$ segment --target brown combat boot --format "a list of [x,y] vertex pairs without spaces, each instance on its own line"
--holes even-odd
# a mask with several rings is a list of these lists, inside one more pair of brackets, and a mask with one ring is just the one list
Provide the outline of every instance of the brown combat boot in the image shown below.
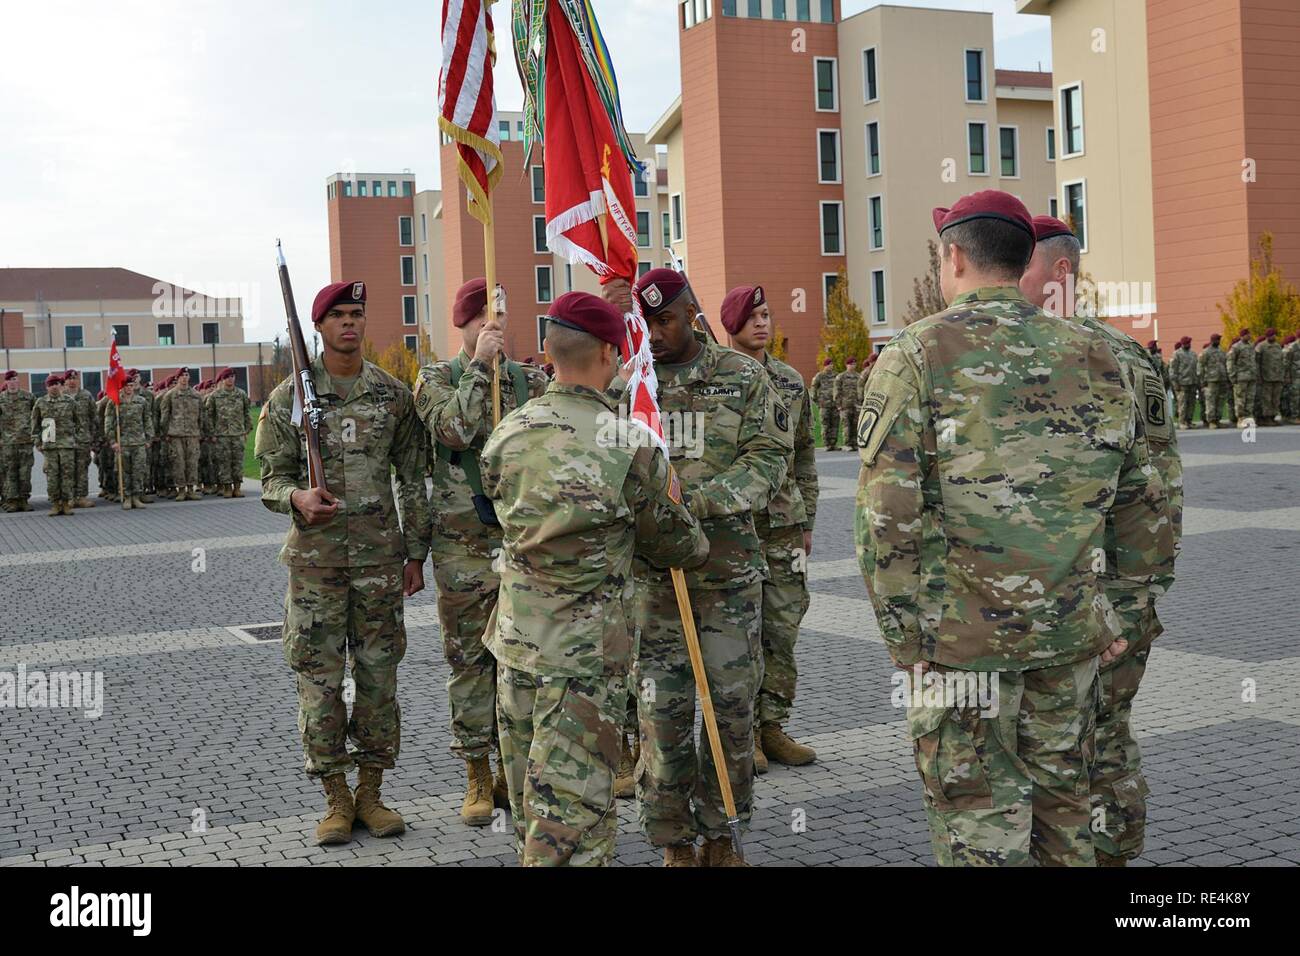
[[315,834],[318,845],[329,845],[350,842],[352,838],[351,833],[356,814],[353,797],[344,774],[340,773],[324,777],[322,782],[327,798],[327,812],[316,827]]
[[754,738],[754,762],[755,774],[760,775],[767,773],[769,768],[769,762],[766,754],[763,749],[762,742],[762,736],[760,728],[755,728],[753,736]]
[[703,867],[746,867],[750,865],[736,855],[729,837],[723,837],[714,839],[705,838],[701,853],[699,865]]
[[226,498],[230,498],[234,497],[234,486],[230,484],[222,485],[222,496]]
[[141,497],[137,496],[131,496],[130,500],[132,508],[138,509],[146,507]]
[[620,760],[616,773],[614,784],[614,796],[619,799],[633,797],[635,790],[635,769],[638,757],[638,743],[630,744],[627,735],[623,735]]
[[232,488],[232,497],[237,498],[241,498],[245,497],[242,491],[241,483],[237,482],[231,486]]
[[816,753],[812,748],[799,744],[787,735],[777,723],[764,724],[762,731],[762,749],[772,761],[789,766],[802,766],[813,762],[816,758]]
[[1095,853],[1097,867],[1127,867],[1127,859],[1123,857],[1113,857],[1097,849]]
[[7,513],[15,512],[18,510],[14,499],[4,499],[0,504],[0,509]]
[[359,769],[358,786],[355,792],[355,808],[356,818],[364,824],[372,836],[385,837],[403,833],[406,828],[401,816],[383,804],[380,795],[380,790],[382,783],[382,767],[363,765]]
[[94,501],[88,497],[84,497],[77,499],[74,503],[74,507],[79,508],[91,508],[95,507]]
[[466,762],[468,780],[467,785],[467,792],[462,805],[461,818],[464,823],[471,826],[485,826],[491,824],[493,817],[493,777],[489,759],[486,755]]
[[152,504],[157,500],[155,495],[146,493],[146,494],[140,496],[140,500],[147,504]]
[[697,857],[694,844],[690,843],[676,846],[665,847],[663,867],[697,867],[701,865]]

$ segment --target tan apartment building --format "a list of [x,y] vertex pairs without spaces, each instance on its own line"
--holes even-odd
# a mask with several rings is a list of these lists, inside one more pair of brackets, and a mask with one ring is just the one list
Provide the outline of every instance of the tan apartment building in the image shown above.
[[238,385],[259,402],[275,383],[269,380],[272,351],[270,343],[244,342],[242,299],[255,291],[246,287],[200,293],[183,286],[121,268],[0,268],[0,330],[5,370],[18,370],[23,386],[42,394],[44,378],[51,372],[73,367],[83,372],[83,385],[94,393],[101,388],[107,371],[110,345],[116,341],[124,365],[139,368],[146,383],[170,374],[186,366],[194,383],[212,376],[224,367],[233,367]]
[[[1057,125],[1062,131],[1056,184],[1063,211],[1074,217],[1086,247],[1083,265],[1094,279],[1111,287],[1111,299],[1101,303],[1114,324],[1141,339],[1160,338],[1167,355],[1178,337],[1192,335],[1196,349],[1222,326],[1217,308],[1237,281],[1248,278],[1250,258],[1263,231],[1274,234],[1274,261],[1293,282],[1300,279],[1300,114],[1295,95],[1300,86],[1300,5],[1290,0],[1017,0],[1018,12],[1051,17]],[[1150,316],[1129,314],[1138,291]]]

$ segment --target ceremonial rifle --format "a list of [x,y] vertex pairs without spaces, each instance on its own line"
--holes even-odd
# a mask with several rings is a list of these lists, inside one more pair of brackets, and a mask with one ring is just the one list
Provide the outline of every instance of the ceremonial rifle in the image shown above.
[[285,307],[289,336],[295,394],[295,424],[301,423],[306,437],[307,446],[308,486],[327,491],[320,448],[319,429],[324,413],[318,398],[311,375],[311,364],[300,325],[286,262],[280,243],[277,239],[277,268]]

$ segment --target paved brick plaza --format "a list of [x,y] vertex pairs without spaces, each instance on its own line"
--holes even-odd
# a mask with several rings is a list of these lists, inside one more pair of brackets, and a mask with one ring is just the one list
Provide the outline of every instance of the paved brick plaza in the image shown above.
[[[0,712],[0,864],[343,865],[455,863],[501,865],[514,863],[510,834],[461,826],[462,764],[449,753],[443,664],[432,587],[407,604],[409,651],[399,673],[405,744],[397,769],[386,776],[385,799],[405,816],[410,830],[397,839],[375,840],[359,829],[351,845],[317,849],[310,838],[323,797],[301,772],[293,682],[276,643],[250,644],[226,628],[279,621],[287,571],[274,561],[286,520],[261,508],[252,486],[246,499],[157,504],[140,513],[105,504],[71,518],[46,519],[43,497],[32,514],[0,515],[0,576],[4,597],[0,631],[0,669],[102,671],[106,707],[98,720],[62,709]],[[1135,712],[1151,787],[1146,863],[1281,865],[1300,864],[1300,826],[1293,802],[1300,783],[1300,658],[1294,598],[1300,554],[1300,428],[1261,429],[1252,445],[1234,431],[1182,433],[1188,506],[1178,584],[1161,609],[1167,632],[1156,645]],[[811,565],[813,599],[799,647],[800,693],[790,731],[818,748],[819,762],[803,769],[776,767],[758,783],[759,804],[747,848],[754,864],[925,864],[932,863],[916,777],[901,715],[890,706],[890,669],[853,556],[850,527],[857,461],[846,453],[819,454],[823,495]],[[634,827],[633,803],[622,801],[618,863],[650,864],[659,858]],[[1241,701],[1246,679],[1257,685],[1257,702]],[[206,570],[193,571],[195,548],[204,548]],[[196,810],[206,818],[206,832],[191,832]]]

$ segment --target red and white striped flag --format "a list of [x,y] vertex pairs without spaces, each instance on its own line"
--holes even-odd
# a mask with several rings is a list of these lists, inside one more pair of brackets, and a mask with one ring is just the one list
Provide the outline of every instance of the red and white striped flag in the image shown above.
[[492,20],[489,8],[496,0],[443,0],[442,39],[443,58],[438,87],[439,128],[458,144],[458,173],[468,192],[468,212],[485,225],[492,223],[489,195],[502,174],[502,156],[496,116],[492,68],[496,57]]
[[650,349],[648,328],[641,311],[639,296],[632,295],[633,312],[625,314],[627,333],[627,347],[633,366],[627,388],[630,404],[629,419],[647,431],[658,446],[663,450],[666,459],[671,460],[671,454],[663,432],[661,417],[657,399],[658,388],[653,359]]
[[127,379],[127,375],[119,354],[114,337],[110,347],[109,362],[110,367],[105,388],[105,393],[115,404],[120,405],[120,391]]

